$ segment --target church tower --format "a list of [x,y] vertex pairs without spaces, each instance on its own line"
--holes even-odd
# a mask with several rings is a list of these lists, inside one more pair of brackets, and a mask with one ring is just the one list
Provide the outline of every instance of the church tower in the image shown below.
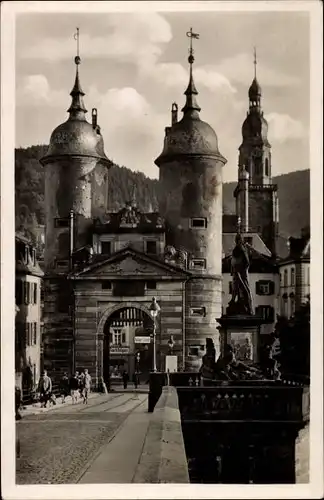
[[[105,154],[103,140],[97,121],[97,109],[92,109],[92,124],[86,120],[86,110],[83,99],[84,95],[80,84],[79,67],[81,60],[78,54],[75,58],[76,72],[75,81],[71,94],[72,101],[68,111],[70,117],[53,131],[47,153],[41,160],[45,170],[45,276],[44,280],[45,290],[44,313],[45,319],[44,346],[44,359],[45,365],[55,377],[55,372],[72,371],[71,361],[73,357],[73,309],[74,303],[73,290],[67,277],[71,269],[73,252],[81,247],[91,243],[90,230],[93,218],[104,214],[107,210],[108,182],[108,170],[110,163]],[[77,31],[77,42],[80,37]]]
[[254,78],[249,89],[249,109],[242,127],[242,143],[239,148],[238,175],[238,183],[234,193],[236,200],[236,210],[241,226],[241,233],[251,232],[258,233],[274,256],[276,252],[276,240],[278,229],[278,203],[277,186],[272,182],[271,146],[268,140],[268,124],[264,116],[261,104],[262,91],[256,76],[256,53],[254,53]]
[[183,116],[181,120],[177,121],[177,106],[173,103],[171,126],[165,129],[164,149],[155,162],[159,169],[159,212],[165,218],[167,229],[166,244],[185,253],[187,257],[187,268],[192,273],[186,284],[184,327],[187,369],[193,368],[190,364],[190,359],[197,354],[201,347],[205,346],[207,337],[213,338],[217,352],[219,353],[219,341],[216,326],[216,318],[221,316],[222,288],[222,168],[227,161],[219,152],[217,136],[212,127],[200,118],[200,108],[197,101],[198,94],[193,77],[193,67],[194,59],[191,39],[200,37],[191,30],[186,35],[190,37],[189,64],[189,83],[185,92],[186,101],[182,110]]

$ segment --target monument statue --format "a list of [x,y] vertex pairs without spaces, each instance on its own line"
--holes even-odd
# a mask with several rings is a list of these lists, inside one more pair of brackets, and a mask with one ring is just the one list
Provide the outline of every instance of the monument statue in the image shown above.
[[233,249],[231,261],[231,273],[233,277],[232,290],[232,297],[228,307],[229,314],[245,314],[252,315],[254,314],[252,300],[252,296],[248,280],[248,270],[250,265],[250,261],[247,248],[240,233],[237,233],[235,240],[236,244],[234,249]]
[[203,356],[200,371],[204,384],[205,385],[212,381],[215,377],[215,366],[216,350],[212,338],[206,338],[206,354]]
[[200,369],[203,386],[213,385],[214,381],[224,380],[222,381],[239,380],[264,380],[265,374],[261,367],[257,367],[250,364],[248,365],[240,361],[236,358],[233,346],[229,344],[226,345],[224,351],[224,355],[219,357],[217,361],[215,362],[216,351],[212,339],[206,338],[206,353],[202,359],[202,365]]

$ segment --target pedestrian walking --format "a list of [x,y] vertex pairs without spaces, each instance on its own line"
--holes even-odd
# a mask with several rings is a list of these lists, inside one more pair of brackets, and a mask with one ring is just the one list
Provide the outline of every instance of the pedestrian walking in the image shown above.
[[128,374],[126,370],[124,370],[122,376],[124,389],[127,389],[127,385],[129,380],[129,378]]
[[60,381],[60,394],[62,399],[62,403],[65,403],[65,399],[68,395],[70,391],[69,390],[69,381],[68,374],[65,372],[62,377]]
[[83,370],[79,376],[78,375],[79,385],[79,394],[83,399],[84,383],[85,374]]
[[47,370],[44,370],[38,384],[38,392],[40,393],[40,397],[41,407],[46,408],[47,404],[47,403],[50,399],[52,394],[52,383],[51,379],[47,374]]
[[91,379],[92,381],[90,374],[89,374],[87,369],[85,369],[84,372],[83,385],[84,383],[83,392],[83,403],[86,404],[88,403],[88,398],[91,388]]
[[79,379],[78,372],[75,372],[75,375],[70,378],[70,382],[69,384],[70,388],[70,392],[72,400],[72,404],[75,404],[77,401],[79,390]]
[[133,381],[135,388],[136,390],[139,384],[139,378],[137,372],[134,372],[133,377]]
[[16,386],[15,387],[15,418],[16,420],[20,420],[22,417],[20,413],[20,409],[22,402],[22,398],[21,391],[20,387]]

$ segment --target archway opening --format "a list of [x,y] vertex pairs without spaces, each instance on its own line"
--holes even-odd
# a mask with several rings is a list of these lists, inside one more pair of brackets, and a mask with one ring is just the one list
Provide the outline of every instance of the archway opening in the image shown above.
[[138,376],[140,384],[148,383],[149,373],[152,369],[153,357],[153,344],[152,340],[153,328],[153,319],[144,311],[137,307],[122,307],[114,312],[107,318],[104,329],[103,370],[104,380],[108,389],[112,386],[123,383],[123,372],[127,374],[129,382],[132,382],[135,372]]

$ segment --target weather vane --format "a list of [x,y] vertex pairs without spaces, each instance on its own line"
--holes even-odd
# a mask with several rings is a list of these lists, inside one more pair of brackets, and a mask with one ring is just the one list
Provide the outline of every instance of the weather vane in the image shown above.
[[256,47],[254,47],[254,76],[256,79],[256,72],[257,60],[256,51]]
[[194,53],[192,45],[192,39],[199,39],[199,34],[192,31],[192,28],[190,28],[190,32],[189,30],[186,34],[190,39],[189,57],[188,60],[191,65],[194,61],[193,53],[194,55]]
[[74,38],[77,42],[77,56],[75,58],[75,64],[80,64],[81,60],[79,54],[79,29],[77,26],[76,31],[75,35],[74,33]]

